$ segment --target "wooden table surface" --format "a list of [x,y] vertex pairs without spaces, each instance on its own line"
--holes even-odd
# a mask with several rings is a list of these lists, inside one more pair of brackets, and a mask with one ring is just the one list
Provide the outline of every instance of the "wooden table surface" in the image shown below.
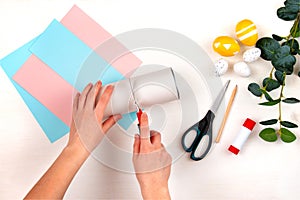
[[[109,1],[99,0],[47,0],[43,1],[35,0],[0,0],[0,58],[10,53],[42,32],[54,18],[60,20],[75,3],[113,35],[140,28],[153,28],[168,29],[182,34],[198,43],[207,53],[213,62],[221,57],[212,50],[212,42],[218,35],[227,35],[234,36],[235,23],[246,18],[250,19],[257,25],[259,37],[269,36],[273,33],[287,35],[292,23],[283,21],[277,18],[276,13],[277,8],[283,6],[283,0],[270,0],[266,1],[256,0],[249,1],[243,0],[224,1],[220,0],[200,1],[131,1],[113,0]],[[187,154],[180,157],[173,163],[169,185],[172,199],[235,199],[239,200],[244,199],[262,200],[269,199],[300,199],[299,189],[300,185],[300,129],[294,129],[298,139],[289,145],[280,141],[273,143],[264,142],[258,135],[261,125],[257,125],[237,157],[226,150],[234,139],[243,121],[248,117],[252,118],[257,121],[277,116],[278,108],[267,108],[258,106],[259,99],[254,97],[246,90],[249,83],[260,81],[270,72],[270,63],[260,60],[250,64],[252,75],[247,78],[240,77],[231,70],[220,79],[224,84],[226,80],[231,79],[229,91],[237,84],[239,88],[220,143],[214,146],[212,151],[207,158],[199,162],[191,161]],[[0,199],[21,199],[52,163],[66,144],[68,137],[66,136],[54,143],[50,143],[37,122],[1,68],[0,70]],[[65,196],[66,199],[141,199],[139,187],[134,174],[121,172],[99,163],[95,158],[89,157],[72,182]],[[294,75],[287,80],[288,88],[285,94],[300,98],[300,78]],[[299,105],[284,106],[284,117],[300,124],[300,118]],[[228,59],[231,64],[242,59],[241,54]],[[295,71],[300,71],[299,56]],[[225,95],[225,102],[229,101],[230,91]],[[131,147],[133,140],[127,145]]]

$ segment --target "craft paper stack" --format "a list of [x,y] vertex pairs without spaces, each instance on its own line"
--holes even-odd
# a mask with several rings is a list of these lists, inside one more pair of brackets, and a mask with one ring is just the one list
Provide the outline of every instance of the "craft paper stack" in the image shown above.
[[[126,49],[124,46],[92,19],[76,6],[73,7],[60,22],[54,19],[43,33],[1,60],[0,64],[12,82],[51,142],[54,142],[69,132],[69,127],[71,122],[73,94],[78,91],[81,92],[86,85],[90,82],[94,83],[98,80],[102,81],[104,85],[113,82],[126,78],[129,74],[141,64],[140,60]],[[109,39],[113,41],[114,46],[108,51],[114,51],[114,47],[117,52],[128,52],[113,62],[111,61],[113,52],[97,51],[97,47]],[[123,116],[123,119],[118,123],[126,130],[135,119],[135,113],[130,113]]]

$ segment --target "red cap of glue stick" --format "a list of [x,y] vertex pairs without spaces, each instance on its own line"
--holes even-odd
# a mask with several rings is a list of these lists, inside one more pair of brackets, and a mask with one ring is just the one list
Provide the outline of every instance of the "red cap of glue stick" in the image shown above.
[[239,132],[237,137],[233,143],[228,149],[228,150],[237,155],[241,149],[243,145],[252,131],[256,123],[256,122],[248,118],[247,118],[244,123],[240,131]]
[[253,129],[256,124],[256,122],[248,118],[247,118],[244,123],[243,126],[247,128],[251,131],[253,130]]

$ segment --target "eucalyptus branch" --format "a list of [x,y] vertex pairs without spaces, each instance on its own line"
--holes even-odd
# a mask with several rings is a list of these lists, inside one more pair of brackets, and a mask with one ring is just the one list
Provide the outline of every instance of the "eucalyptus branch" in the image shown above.
[[[300,56],[300,51],[299,44],[296,39],[300,36],[300,0],[286,0],[284,3],[285,6],[278,9],[277,14],[278,17],[286,21],[294,21],[293,25],[290,30],[288,36],[282,37],[272,33],[272,38],[268,37],[259,38],[255,46],[261,50],[261,56],[264,60],[271,61],[272,69],[268,77],[264,78],[262,82],[262,86],[258,83],[249,83],[248,89],[252,94],[258,97],[265,97],[266,102],[259,103],[259,105],[266,106],[274,106],[278,104],[278,110],[279,114],[278,118],[266,120],[260,122],[261,125],[274,125],[279,123],[279,128],[277,131],[273,128],[266,128],[260,131],[260,137],[266,141],[271,142],[276,141],[279,135],[282,141],[287,142],[293,142],[296,138],[295,134],[291,132],[288,128],[296,128],[299,126],[293,122],[287,121],[282,119],[283,110],[282,109],[282,103],[287,103],[292,104],[300,102],[300,100],[293,97],[285,98],[283,94],[284,89],[286,87],[286,78],[291,75],[293,75],[294,67],[296,60],[296,56]],[[279,96],[276,100],[268,93],[276,89],[280,89]],[[300,77],[300,72],[298,74]]]

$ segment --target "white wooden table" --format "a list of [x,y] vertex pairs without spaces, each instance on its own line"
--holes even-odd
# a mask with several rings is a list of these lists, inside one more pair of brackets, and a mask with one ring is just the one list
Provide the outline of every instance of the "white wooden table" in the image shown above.
[[[71,7],[75,3],[113,35],[139,28],[159,28],[172,30],[183,34],[198,43],[214,61],[220,57],[213,51],[211,46],[214,38],[220,35],[234,35],[235,24],[242,19],[247,18],[255,22],[258,28],[259,36],[269,36],[273,33],[286,35],[291,27],[291,23],[279,20],[276,15],[277,8],[283,5],[283,1],[279,0],[266,1],[256,0],[249,1],[243,0],[224,1],[220,0],[202,1],[129,1],[113,0],[109,1],[83,0],[79,1],[63,0],[42,1],[34,0],[23,1],[19,0],[0,0],[0,22],[1,26],[0,37],[0,54],[1,58],[24,44],[43,31],[53,18],[61,19]],[[220,143],[214,147],[213,151],[205,160],[198,162],[191,161],[186,154],[173,163],[169,185],[173,199],[256,199],[299,199],[300,175],[300,129],[295,129],[298,138],[294,143],[286,144],[280,141],[273,143],[266,143],[259,138],[258,133],[262,127],[257,125],[241,152],[236,156],[228,152],[227,149],[236,136],[241,124],[247,116],[258,121],[270,117],[277,117],[277,109],[258,107],[259,99],[253,97],[247,90],[248,84],[254,81],[261,81],[268,73],[270,69],[270,63],[261,60],[251,64],[252,74],[249,78],[241,78],[231,70],[220,79],[224,82],[231,78],[230,92],[236,83],[239,89]],[[29,110],[11,83],[2,69],[0,69],[0,192],[0,199],[21,199],[53,162],[67,142],[67,135],[51,145]],[[90,157],[76,176],[65,196],[66,199],[141,199],[139,187],[134,174],[120,172],[107,167]],[[299,105],[284,106],[284,117],[300,124]],[[287,81],[288,87],[286,93],[299,98],[300,78],[293,76]],[[233,58],[229,58],[231,64],[241,59],[241,54]],[[225,103],[229,100],[230,91],[226,95]],[[299,72],[299,60],[296,67]]]

